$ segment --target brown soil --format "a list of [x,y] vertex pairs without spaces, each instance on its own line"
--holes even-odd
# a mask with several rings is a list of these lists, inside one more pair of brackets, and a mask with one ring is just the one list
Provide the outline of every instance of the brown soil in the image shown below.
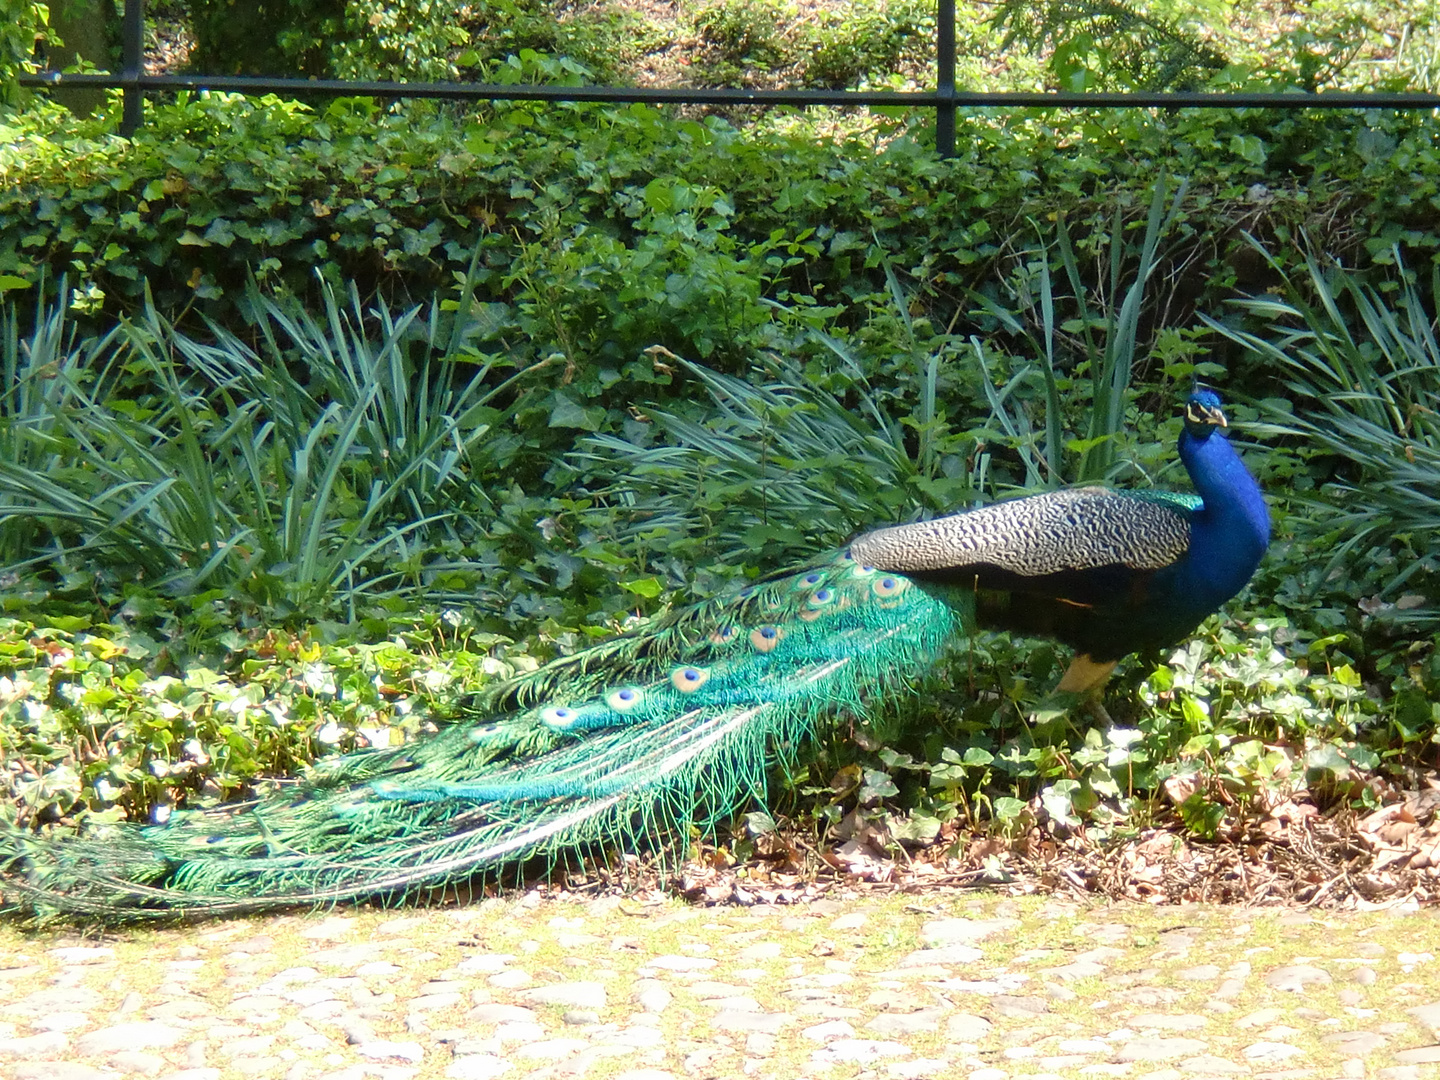
[[[1394,791],[1381,808],[1359,814],[1344,801],[1323,814],[1303,793],[1256,809],[1226,837],[1205,842],[1176,829],[1153,828],[1123,840],[1094,841],[1083,832],[1035,826],[1015,839],[951,829],[943,831],[940,842],[920,851],[905,851],[880,828],[866,825],[842,843],[814,847],[793,833],[761,839],[756,857],[736,864],[723,849],[708,848],[686,864],[674,885],[690,901],[712,904],[797,903],[837,888],[905,892],[966,885],[999,887],[1018,895],[1040,892],[1158,904],[1224,903],[1361,910],[1440,901],[1440,775],[1430,773],[1409,791]],[[580,888],[603,888],[606,881],[595,879]]]

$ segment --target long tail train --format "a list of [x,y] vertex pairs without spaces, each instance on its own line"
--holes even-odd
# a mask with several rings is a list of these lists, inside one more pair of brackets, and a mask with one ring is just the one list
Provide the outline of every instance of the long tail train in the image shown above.
[[963,629],[963,607],[949,588],[926,586],[863,566],[841,552],[729,598],[696,604],[642,629],[562,658],[495,690],[487,718],[405,747],[361,752],[320,763],[296,783],[245,805],[177,813],[164,825],[120,825],[62,838],[0,837],[6,886],[33,917],[66,916],[118,922],[168,917],[199,917],[372,898],[394,899],[429,894],[537,856],[555,858],[565,851],[660,839],[694,823],[711,828],[750,796],[763,797],[767,764],[838,713],[863,713],[863,701],[891,692],[929,664]]

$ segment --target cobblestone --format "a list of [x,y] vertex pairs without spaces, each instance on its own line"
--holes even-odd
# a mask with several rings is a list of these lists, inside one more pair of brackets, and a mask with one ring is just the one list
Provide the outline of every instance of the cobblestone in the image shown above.
[[760,1080],[1214,1080],[1440,1080],[1440,925],[1430,914],[1257,912],[1207,908],[1084,907],[1054,899],[938,894],[917,898],[856,896],[808,904],[699,909],[669,898],[576,900],[532,896],[402,914],[359,911],[128,933],[96,942],[61,934],[21,936],[0,926],[0,1076],[19,1080],[550,1080],[754,1077]]

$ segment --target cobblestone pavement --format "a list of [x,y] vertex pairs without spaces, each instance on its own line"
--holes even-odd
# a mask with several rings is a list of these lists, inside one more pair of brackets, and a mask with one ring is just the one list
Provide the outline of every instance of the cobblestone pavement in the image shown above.
[[1201,907],[1083,906],[1043,897],[1008,898],[974,892],[850,897],[790,906],[695,908],[672,898],[578,901],[529,895],[456,909],[336,911],[80,938],[70,932],[28,935],[0,926],[0,1075],[22,1080],[115,1078],[339,1080],[618,1078],[625,1080],[724,1077],[1014,1080],[1046,1077],[1203,1078],[1423,1078],[1440,1071],[1440,919],[1430,910],[1340,913]]

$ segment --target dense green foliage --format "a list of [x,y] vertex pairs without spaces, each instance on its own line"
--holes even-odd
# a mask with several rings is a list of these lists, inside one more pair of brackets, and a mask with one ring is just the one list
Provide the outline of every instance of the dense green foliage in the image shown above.
[[1002,50],[1021,42],[1032,51],[1047,55],[1047,65],[1059,88],[1070,91],[1102,89],[1189,90],[1201,88],[1227,67],[1226,57],[1198,33],[1203,12],[1195,10],[1189,27],[1180,27],[1138,5],[1105,0],[1053,0],[1045,4],[1009,0],[999,5],[995,22],[1006,31]]
[[[0,556],[7,564],[35,563],[37,551],[49,552],[58,572],[86,567],[144,579],[166,593],[191,595],[211,589],[238,590],[296,609],[354,594],[374,577],[359,570],[365,562],[388,561],[387,585],[415,576],[404,567],[412,549],[430,550],[457,533],[458,509],[473,481],[463,467],[497,415],[487,402],[510,383],[484,388],[491,365],[441,330],[438,306],[384,322],[380,341],[367,340],[357,298],[346,312],[329,295],[324,326],[257,296],[254,307],[266,317],[258,353],[223,333],[212,346],[179,335],[155,315],[127,332],[72,348],[60,310],[41,317],[40,329],[21,351],[11,334],[3,352],[5,457],[0,463],[0,514],[7,515]],[[136,383],[156,392],[130,396]]]
[[[612,357],[658,342],[692,355],[750,351],[758,295],[806,294],[824,303],[850,303],[879,289],[878,260],[886,255],[943,304],[1002,275],[1030,220],[1065,214],[1083,255],[1103,242],[1117,205],[1141,214],[1157,170],[1192,179],[1181,232],[1201,238],[1175,285],[1180,303],[1212,302],[1230,288],[1261,289],[1275,280],[1243,239],[1242,230],[1275,240],[1279,259],[1300,234],[1342,257],[1415,246],[1412,264],[1428,264],[1436,242],[1428,227],[1440,190],[1435,118],[1428,115],[1184,111],[1166,117],[1124,113],[966,118],[958,161],[938,163],[900,118],[863,134],[827,141],[805,131],[738,130],[720,120],[672,122],[643,105],[616,112],[593,107],[504,107],[472,120],[382,112],[359,101],[337,102],[320,111],[267,99],[245,103],[214,96],[159,109],[133,142],[115,139],[102,126],[40,116],[12,126],[0,155],[0,274],[33,282],[66,274],[90,304],[111,314],[136,310],[147,282],[163,312],[192,306],[232,324],[247,275],[313,297],[314,273],[403,301],[446,289],[479,248],[481,293],[506,304],[518,328],[550,347]],[[653,298],[664,316],[636,319]]]
[[[1421,580],[1436,569],[1434,554],[1440,545],[1440,423],[1435,406],[1440,399],[1440,354],[1433,311],[1440,294],[1440,266],[1433,267],[1428,283],[1404,276],[1375,287],[1310,261],[1303,282],[1285,281],[1284,298],[1255,298],[1238,302],[1247,313],[1266,319],[1268,333],[1244,332],[1217,322],[1211,325],[1292,375],[1288,388],[1298,400],[1317,403],[1315,410],[1294,417],[1290,400],[1267,401],[1268,411],[1290,433],[1303,436],[1318,450],[1341,461],[1307,538],[1330,553],[1327,571],[1355,561],[1388,567],[1390,577],[1368,607],[1394,613],[1393,604],[1413,577]],[[1434,621],[1434,610],[1410,615],[1410,621]],[[1419,597],[1411,594],[1399,611],[1414,608]]]
[[[1168,814],[1211,837],[1301,782],[1322,798],[1373,799],[1369,776],[1402,771],[1432,745],[1440,687],[1433,539],[1437,531],[1435,284],[1440,163],[1434,114],[1219,111],[966,114],[955,161],[937,160],[923,118],[672,117],[650,108],[502,105],[471,113],[347,100],[321,105],[208,95],[155,104],[135,139],[44,107],[0,119],[0,290],[14,301],[0,333],[0,730],[10,814],[42,822],[233,794],[335,747],[413,737],[493,677],[675,603],[769,571],[867,525],[1077,478],[1180,487],[1174,408],[1197,376],[1222,386],[1249,463],[1274,497],[1278,542],[1247,596],[1175,655],[1130,660],[1110,697],[1117,727],[1100,732],[1048,711],[1043,695],[1064,664],[1051,644],[983,637],[916,697],[893,704],[861,740],[879,753],[837,742],[786,785],[785,809],[831,819],[855,808],[914,840],[957,818],[1131,829]],[[747,71],[786,60],[741,4],[713,3],[695,17],[707,45]],[[855,6],[885,13],[865,42],[888,54],[813,81],[850,84],[893,62],[903,4]],[[572,61],[502,51],[477,58],[512,81],[582,77]],[[523,44],[576,34],[517,2],[487,40]],[[1074,68],[1141,83],[1149,53],[1129,76],[1078,43]],[[351,59],[403,71],[382,49]]]
[[33,60],[37,40],[47,35],[48,6],[35,0],[0,0],[0,110],[16,105],[20,99],[20,88],[16,80],[17,75],[34,68]]
[[[1051,457],[1071,476],[1093,446],[1095,382],[1062,355],[1052,371],[1062,414],[1052,417],[1040,356],[974,345],[917,324],[896,281],[890,309],[878,309],[861,336],[818,338],[839,365],[829,377],[790,369],[765,389],[651,352],[651,369],[708,388],[719,410],[694,402],[641,411],[620,435],[585,438],[565,469],[538,468],[578,416],[524,407],[524,390],[450,428],[451,399],[434,394],[431,420],[481,452],[465,454],[459,534],[415,545],[408,581],[395,581],[395,562],[351,563],[354,579],[316,580],[302,560],[213,562],[209,570],[243,575],[228,588],[208,588],[202,574],[155,575],[110,556],[109,542],[124,530],[167,535],[153,476],[138,475],[109,523],[42,514],[56,524],[45,573],[17,567],[6,601],[4,737],[18,805],[43,818],[117,805],[138,813],[180,798],[231,791],[356,736],[384,744],[452,714],[458,694],[531,659],[508,642],[523,635],[564,645],[618,625],[626,607],[709,593],[922,502],[938,509],[1025,481]],[[1326,525],[1321,481],[1335,474],[1325,444],[1247,449],[1250,465],[1279,498],[1281,540],[1245,602],[1175,655],[1134,660],[1111,704],[1121,724],[1110,732],[1072,729],[1042,698],[1064,663],[1051,644],[982,637],[922,697],[895,703],[867,737],[885,747],[859,790],[833,793],[826,778],[856,750],[843,743],[791,780],[802,803],[836,815],[856,796],[899,836],[925,840],[946,821],[988,811],[1010,828],[1031,820],[1030,803],[1059,822],[1122,829],[1154,819],[1170,800],[1189,828],[1213,836],[1302,779],[1321,792],[1368,799],[1354,775],[1392,756],[1398,764],[1431,741],[1440,670],[1433,642],[1390,638],[1380,597],[1403,562],[1403,610],[1434,604],[1432,567],[1418,564],[1406,538],[1373,537],[1362,558],[1323,568],[1301,539]],[[166,327],[143,323],[85,350],[133,348],[135,381],[156,391],[115,412],[148,423],[162,461],[187,409],[206,450],[253,439],[298,391],[234,396],[220,354],[266,363],[231,339],[181,385],[156,379],[145,350],[186,357],[198,346]],[[1126,407],[1127,424],[1110,433],[1116,477],[1174,483],[1174,405],[1196,367],[1177,356],[1152,414]],[[66,440],[36,418],[93,414],[95,399],[56,397],[80,366],[28,344],[45,357],[52,403],[12,411],[6,437],[61,448]],[[316,492],[293,503],[305,520],[344,530],[350,549],[392,544],[394,521],[423,519],[363,515],[354,494],[326,501]],[[302,347],[324,386],[323,343],[360,357],[395,348],[393,329],[366,347],[336,312]],[[239,454],[208,461],[217,496],[255,467]],[[462,321],[409,337],[422,358],[467,335]],[[365,454],[341,451],[343,488],[375,473]],[[313,441],[333,455],[344,423],[315,421]],[[1110,334],[1128,334],[1100,311],[1091,328],[1101,353]],[[14,492],[7,528],[36,528]],[[1303,415],[1324,416],[1326,400],[1296,395]],[[32,471],[76,490],[66,471],[41,464]],[[884,391],[868,388],[862,368],[887,372]],[[1258,410],[1237,405],[1232,418],[1255,427]],[[295,459],[275,456],[275,484]]]
[[[477,630],[470,616],[452,609],[396,621],[387,638],[384,624],[370,629],[378,641],[329,643],[318,634],[270,631],[255,638],[229,629],[206,642],[214,653],[187,656],[177,675],[154,673],[174,664],[176,643],[164,633],[175,627],[178,612],[139,601],[118,612],[115,624],[95,624],[89,616],[54,614],[40,623],[7,617],[0,622],[7,675],[0,688],[7,706],[24,703],[25,723],[6,726],[7,787],[18,803],[45,820],[63,810],[110,805],[140,819],[183,798],[235,796],[260,777],[289,774],[323,753],[396,744],[436,730],[436,723],[453,718],[456,694],[535,664],[517,649],[504,662],[486,653],[506,639]],[[13,821],[15,803],[2,816]]]
[[455,77],[456,71],[449,54],[469,37],[455,22],[454,6],[429,0],[381,3],[369,0],[192,0],[187,4],[196,45],[190,60],[194,69],[209,74],[256,74],[358,79],[405,78],[437,81]]

